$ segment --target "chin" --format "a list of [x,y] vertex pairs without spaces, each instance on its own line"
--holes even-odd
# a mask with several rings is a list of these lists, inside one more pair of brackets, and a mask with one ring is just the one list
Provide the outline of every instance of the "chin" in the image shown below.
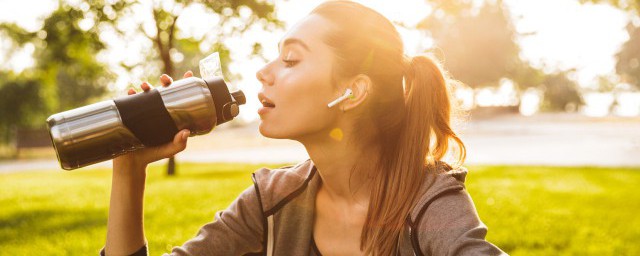
[[298,139],[302,137],[304,133],[296,129],[297,127],[286,127],[282,125],[270,125],[261,120],[258,128],[260,133],[265,137],[273,139],[285,139],[299,141]]
[[275,139],[287,139],[290,137],[283,133],[282,127],[275,127],[267,125],[264,121],[261,121],[259,127],[259,132],[265,137]]

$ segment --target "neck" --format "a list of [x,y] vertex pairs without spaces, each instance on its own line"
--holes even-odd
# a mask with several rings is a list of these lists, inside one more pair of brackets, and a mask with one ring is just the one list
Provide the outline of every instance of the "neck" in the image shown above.
[[[322,187],[333,200],[345,201],[349,203],[368,203],[371,190],[371,184],[370,171],[373,166],[375,157],[366,157],[377,155],[374,149],[366,149],[353,143],[352,137],[355,133],[344,128],[336,128],[330,130],[325,133],[321,132],[314,138],[306,138],[298,140],[304,145],[322,180]],[[354,167],[358,168],[356,171]]]

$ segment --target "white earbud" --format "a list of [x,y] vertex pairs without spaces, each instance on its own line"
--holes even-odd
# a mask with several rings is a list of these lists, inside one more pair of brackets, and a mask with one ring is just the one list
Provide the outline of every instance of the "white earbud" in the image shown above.
[[346,88],[345,94],[333,101],[328,104],[327,106],[330,108],[343,101],[348,98],[352,96],[352,90],[348,88],[347,90]]

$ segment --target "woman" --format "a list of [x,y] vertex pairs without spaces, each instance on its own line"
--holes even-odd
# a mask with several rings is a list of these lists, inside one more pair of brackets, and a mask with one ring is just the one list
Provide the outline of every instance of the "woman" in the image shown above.
[[[171,252],[176,255],[478,255],[497,255],[505,253],[484,239],[487,229],[480,220],[470,197],[464,188],[465,167],[454,168],[440,161],[448,150],[451,139],[459,148],[458,162],[463,163],[465,156],[464,145],[450,127],[449,82],[438,65],[430,58],[423,56],[410,58],[403,55],[403,44],[397,31],[389,21],[378,13],[357,3],[338,1],[321,4],[287,33],[279,44],[280,56],[257,71],[257,78],[263,85],[258,97],[265,107],[260,109],[260,133],[266,137],[297,140],[305,146],[310,159],[295,166],[275,170],[261,169],[253,174],[254,185],[243,192],[229,208],[218,213],[215,221],[203,226],[196,237]],[[113,163],[113,182],[105,251],[110,255],[131,254],[147,255],[143,230],[142,203],[147,164],[182,151],[186,146],[189,131],[179,131],[172,143],[131,153],[116,158]],[[171,78],[163,74],[160,81],[167,87],[171,82]],[[327,105],[344,94],[343,100]],[[145,83],[141,87],[145,91],[151,88]]]

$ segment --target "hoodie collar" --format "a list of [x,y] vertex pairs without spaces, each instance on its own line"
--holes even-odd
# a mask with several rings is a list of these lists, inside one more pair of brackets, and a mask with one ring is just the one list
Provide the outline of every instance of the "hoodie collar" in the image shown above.
[[417,216],[424,206],[427,203],[435,197],[442,193],[452,190],[460,190],[465,188],[464,182],[465,182],[468,171],[465,167],[459,166],[461,167],[454,168],[443,162],[445,164],[438,164],[436,174],[433,172],[429,172],[428,176],[423,184],[418,196],[417,203],[410,213],[411,221],[414,221]]

